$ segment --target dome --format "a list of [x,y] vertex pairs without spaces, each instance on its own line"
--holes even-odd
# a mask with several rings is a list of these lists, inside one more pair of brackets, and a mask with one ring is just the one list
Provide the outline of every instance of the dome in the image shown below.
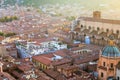
[[103,50],[102,55],[108,57],[120,57],[120,53],[119,49],[115,46],[106,46]]

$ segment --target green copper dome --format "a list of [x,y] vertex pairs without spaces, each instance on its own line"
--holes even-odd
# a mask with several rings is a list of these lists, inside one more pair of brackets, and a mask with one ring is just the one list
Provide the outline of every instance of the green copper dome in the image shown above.
[[102,56],[111,57],[120,57],[120,53],[119,49],[115,46],[107,46],[103,49]]

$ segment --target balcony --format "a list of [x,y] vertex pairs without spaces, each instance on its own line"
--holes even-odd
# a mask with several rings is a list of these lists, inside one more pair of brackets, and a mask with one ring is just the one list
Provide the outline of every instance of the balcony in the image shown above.
[[110,68],[108,69],[113,71],[114,69],[115,68]]
[[100,69],[107,70],[107,67],[103,66],[99,66],[98,68]]

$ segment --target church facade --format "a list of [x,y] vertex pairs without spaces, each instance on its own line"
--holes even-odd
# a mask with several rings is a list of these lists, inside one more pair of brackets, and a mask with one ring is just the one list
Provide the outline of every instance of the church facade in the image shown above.
[[120,65],[119,62],[120,64],[120,51],[119,50],[115,45],[113,41],[109,41],[109,45],[108,45],[105,47],[104,48],[100,53],[99,58],[97,69],[98,73],[98,76],[99,80],[117,80],[115,79],[119,80],[120,77],[117,75],[120,74],[118,71],[118,67],[116,67]]

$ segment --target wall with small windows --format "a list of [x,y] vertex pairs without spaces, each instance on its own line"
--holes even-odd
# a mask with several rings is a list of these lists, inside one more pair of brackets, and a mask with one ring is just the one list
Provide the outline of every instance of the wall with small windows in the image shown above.
[[[97,68],[99,76],[99,79],[101,80],[101,79],[105,80],[109,77],[116,77],[116,72],[120,77],[120,69],[117,73],[116,68],[116,66],[120,60],[120,58],[110,58],[102,56],[99,58],[98,64],[98,68]],[[102,74],[102,73],[103,73],[104,74]],[[103,75],[103,78],[102,76]]]
[[[88,29],[101,30],[106,31],[104,32],[109,31],[113,31],[113,33],[119,33],[120,31],[120,25],[119,24],[115,24],[105,23],[98,22],[86,21],[83,20],[81,21],[80,22],[81,27],[86,27]],[[114,27],[114,28],[113,29],[113,27]]]
[[98,72],[99,76],[99,79],[102,80],[106,80],[107,73],[103,70],[102,70]]

